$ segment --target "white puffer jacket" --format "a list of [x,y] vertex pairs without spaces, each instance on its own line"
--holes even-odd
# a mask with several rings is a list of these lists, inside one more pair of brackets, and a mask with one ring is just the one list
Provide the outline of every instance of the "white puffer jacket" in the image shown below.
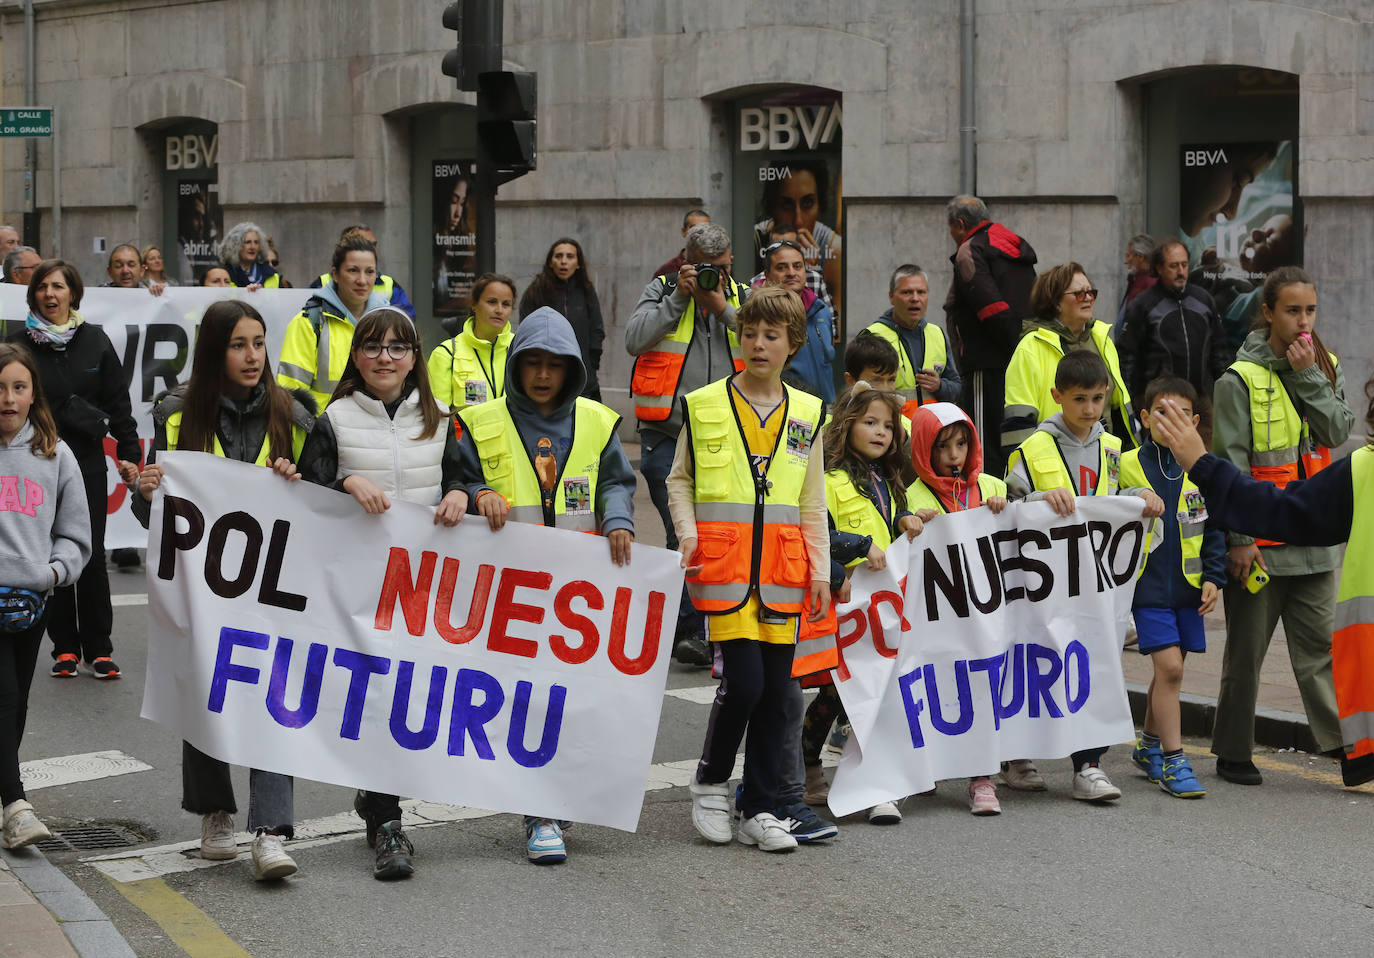
[[[388,416],[383,403],[358,391],[328,406],[324,414],[329,418],[337,443],[338,467],[336,479],[351,475],[366,477],[389,496],[426,506],[436,506],[441,500],[441,465],[446,439],[446,425],[442,422],[432,438],[416,439],[423,429],[418,390],[412,390],[396,411],[394,419]],[[446,417],[449,409],[438,403]]]

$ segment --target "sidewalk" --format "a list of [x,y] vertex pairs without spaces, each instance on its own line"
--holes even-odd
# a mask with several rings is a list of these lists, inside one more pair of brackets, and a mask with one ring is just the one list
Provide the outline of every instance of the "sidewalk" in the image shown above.
[[0,958],[77,958],[77,954],[61,929],[56,919],[43,905],[39,904],[25,885],[8,866],[5,856],[0,856]]

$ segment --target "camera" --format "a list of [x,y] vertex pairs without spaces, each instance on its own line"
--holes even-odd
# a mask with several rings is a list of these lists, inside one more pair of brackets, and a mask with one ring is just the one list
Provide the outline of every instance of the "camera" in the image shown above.
[[698,288],[704,291],[713,291],[720,286],[721,268],[711,263],[694,264],[697,272],[696,281]]

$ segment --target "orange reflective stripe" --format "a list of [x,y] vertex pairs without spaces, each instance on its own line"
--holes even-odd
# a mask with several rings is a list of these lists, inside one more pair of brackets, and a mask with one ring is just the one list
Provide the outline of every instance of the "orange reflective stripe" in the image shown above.
[[1345,743],[1349,746],[1374,734],[1374,622],[1357,622],[1334,631],[1332,639],[1332,667],[1338,713]]

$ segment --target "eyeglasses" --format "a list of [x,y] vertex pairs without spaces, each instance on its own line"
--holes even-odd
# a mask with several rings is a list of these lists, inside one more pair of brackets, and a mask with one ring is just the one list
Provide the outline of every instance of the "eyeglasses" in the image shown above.
[[376,359],[380,357],[384,349],[389,357],[393,360],[398,361],[405,359],[410,353],[413,348],[411,344],[400,342],[391,342],[384,347],[382,343],[373,340],[362,343],[360,351],[365,358]]
[[1077,290],[1069,290],[1065,292],[1069,295],[1071,295],[1079,302],[1083,302],[1088,299],[1094,300],[1098,297],[1099,291],[1093,288]]

